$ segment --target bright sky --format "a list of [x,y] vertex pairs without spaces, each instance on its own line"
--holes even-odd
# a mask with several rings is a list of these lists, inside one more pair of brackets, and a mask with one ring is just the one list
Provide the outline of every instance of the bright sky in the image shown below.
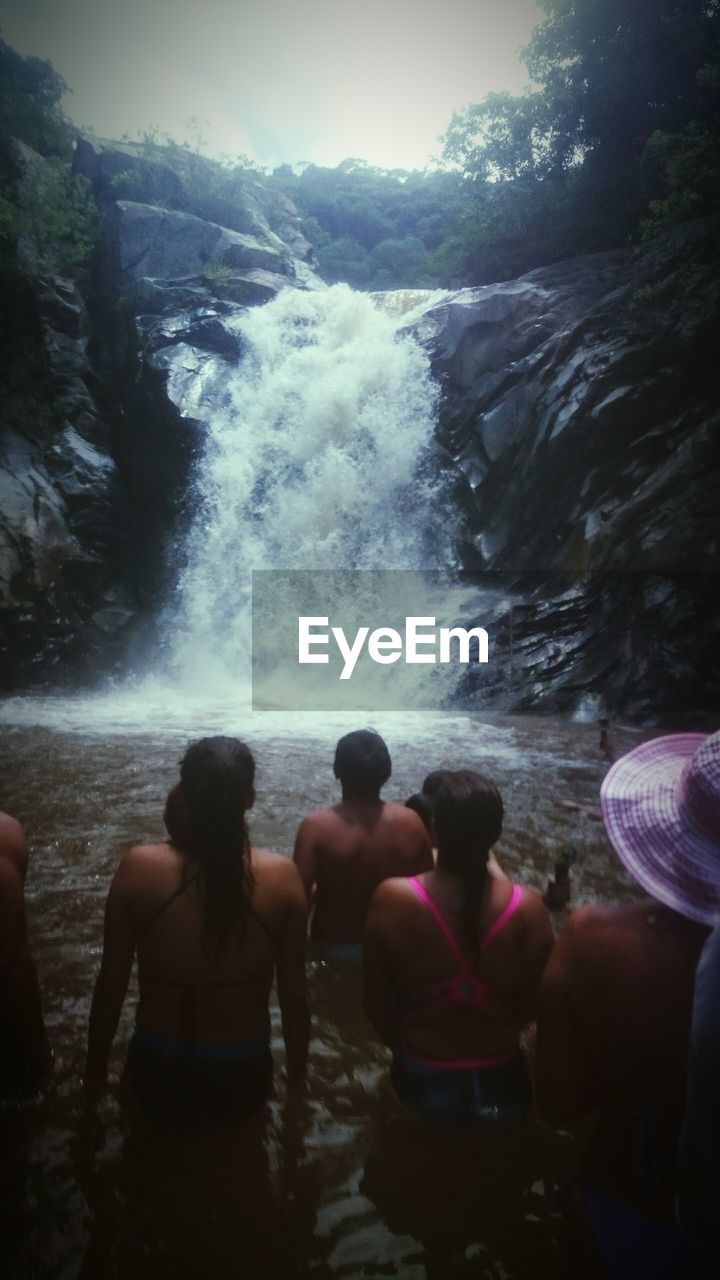
[[0,0],[2,38],[20,52],[50,59],[72,89],[64,107],[75,123],[106,137],[135,136],[152,125],[184,141],[191,117],[203,118],[208,151],[250,155],[264,165],[307,160],[331,166],[352,155],[384,167],[420,168],[439,150],[438,137],[447,128],[453,110],[496,90],[521,91],[529,77],[517,54],[542,16],[533,0],[313,0]]

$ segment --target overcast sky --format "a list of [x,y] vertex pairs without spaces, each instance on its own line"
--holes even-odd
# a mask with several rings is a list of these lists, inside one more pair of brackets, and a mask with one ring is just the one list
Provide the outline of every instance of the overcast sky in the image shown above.
[[206,120],[207,150],[232,156],[244,151],[264,165],[305,160],[332,166],[351,155],[385,167],[420,168],[439,150],[438,137],[447,127],[453,110],[494,90],[520,91],[529,79],[517,53],[542,15],[531,0],[297,0],[0,0],[0,26],[4,40],[22,53],[49,58],[74,92],[66,98],[65,109],[78,126],[91,125],[99,135],[117,138],[155,126],[181,140],[190,135],[186,124],[193,116]]

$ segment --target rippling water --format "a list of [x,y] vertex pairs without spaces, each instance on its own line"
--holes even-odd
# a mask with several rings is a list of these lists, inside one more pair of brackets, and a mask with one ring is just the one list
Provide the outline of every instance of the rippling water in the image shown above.
[[[488,1277],[519,1280],[564,1276],[553,1185],[573,1168],[573,1142],[534,1121],[500,1138],[427,1129],[404,1117],[386,1086],[387,1056],[361,1015],[359,973],[351,966],[310,966],[313,1026],[308,1097],[289,1110],[280,1081],[265,1124],[229,1133],[161,1132],[127,1117],[110,1097],[95,1118],[84,1112],[79,1085],[90,1000],[101,948],[103,900],[118,857],[133,842],[162,838],[162,806],[187,739],[209,730],[243,733],[259,758],[258,801],[251,824],[254,841],[289,853],[300,817],[337,794],[330,767],[335,739],[351,726],[338,718],[253,716],[244,724],[219,708],[173,720],[172,707],[146,705],[142,722],[106,702],[48,701],[6,703],[0,767],[0,806],[23,820],[33,848],[27,891],[33,947],[41,977],[46,1016],[61,1066],[45,1100],[0,1115],[4,1152],[1,1206],[6,1217],[0,1250],[13,1280],[119,1280],[129,1276],[364,1277]],[[432,768],[466,765],[486,770],[500,783],[508,816],[498,856],[513,878],[543,888],[556,856],[568,843],[579,849],[573,901],[624,897],[634,892],[596,824],[555,806],[561,796],[593,804],[604,770],[595,726],[513,719],[487,722],[439,713],[374,717],[391,748],[394,766],[386,797],[403,800]],[[132,1023],[135,996],[131,992],[117,1037],[114,1069],[119,1072]],[[283,1060],[277,1011],[273,1021],[276,1062]],[[638,737],[619,733],[618,746],[630,747]]]

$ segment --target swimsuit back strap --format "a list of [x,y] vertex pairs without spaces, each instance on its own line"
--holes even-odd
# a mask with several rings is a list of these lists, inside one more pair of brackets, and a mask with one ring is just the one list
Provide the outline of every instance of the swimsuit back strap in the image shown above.
[[505,907],[501,913],[497,918],[490,926],[484,935],[480,945],[481,950],[485,949],[490,942],[504,927],[518,908],[522,896],[520,886],[514,885],[509,899]]
[[417,877],[410,877],[409,882],[416,894],[431,912],[450,949],[457,960],[463,974],[469,971],[468,961],[438,907]]
[[199,878],[200,872],[198,872],[188,880],[183,880],[180,886],[166,899],[159,906],[141,926],[136,933],[139,936],[143,935],[167,909],[178,898]]

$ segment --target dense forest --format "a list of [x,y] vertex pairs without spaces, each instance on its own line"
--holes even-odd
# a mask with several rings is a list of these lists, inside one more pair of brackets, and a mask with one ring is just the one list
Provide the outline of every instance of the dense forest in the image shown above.
[[520,97],[498,92],[455,113],[443,138],[439,169],[420,173],[384,172],[352,159],[332,170],[310,166],[297,176],[284,167],[272,174],[302,212],[324,276],[366,287],[481,283],[515,276],[538,265],[652,236],[674,223],[716,210],[720,194],[720,0],[539,0],[545,16],[522,55],[536,88]]
[[[243,158],[233,163],[209,159],[192,148],[149,133],[136,145],[137,154],[156,165],[157,191],[148,190],[147,163],[140,178],[129,155],[127,172],[117,176],[114,195],[166,203],[240,230],[237,194],[245,182],[260,182],[289,196],[300,211],[323,278],[365,288],[456,286],[510,278],[534,267],[579,254],[649,238],[674,223],[717,210],[720,191],[720,0],[539,0],[544,16],[522,54],[535,88],[520,96],[497,92],[453,114],[436,165],[421,172],[385,171],[351,158],[334,168],[282,166],[268,175]],[[97,230],[98,213],[87,187],[70,169],[74,130],[61,111],[66,86],[48,62],[22,57],[0,40],[0,264],[78,273],[86,262]],[[180,177],[168,195],[167,169]]]

